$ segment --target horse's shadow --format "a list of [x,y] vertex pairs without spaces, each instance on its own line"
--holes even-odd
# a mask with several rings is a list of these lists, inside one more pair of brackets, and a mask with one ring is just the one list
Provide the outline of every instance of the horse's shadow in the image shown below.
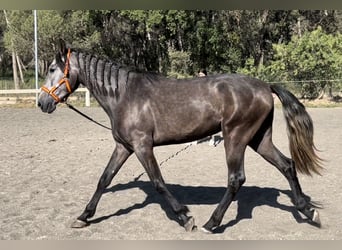
[[[253,210],[256,207],[265,205],[291,213],[298,223],[310,223],[309,219],[303,219],[297,209],[293,206],[285,205],[278,202],[277,198],[282,194],[284,194],[292,200],[292,193],[288,190],[281,190],[274,188],[251,186],[242,186],[233,201],[237,201],[237,213],[236,218],[230,221],[226,224],[222,225],[215,229],[214,233],[220,233],[224,232],[226,228],[231,227],[235,225],[244,219],[251,219]],[[133,210],[142,208],[150,204],[158,203],[165,212],[169,219],[176,221],[180,224],[180,221],[171,209],[169,205],[155,189],[149,181],[142,181],[138,180],[123,184],[118,184],[111,187],[106,190],[105,193],[122,191],[123,190],[134,188],[138,188],[146,193],[146,199],[141,203],[137,203],[132,206],[122,209],[121,209],[110,215],[99,217],[89,221],[90,224],[95,224],[114,216],[118,216],[130,213]],[[180,203],[187,205],[213,205],[218,204],[226,191],[226,187],[191,186],[184,186],[176,184],[167,184],[168,189],[173,193]],[[309,196],[305,197],[310,200]]]

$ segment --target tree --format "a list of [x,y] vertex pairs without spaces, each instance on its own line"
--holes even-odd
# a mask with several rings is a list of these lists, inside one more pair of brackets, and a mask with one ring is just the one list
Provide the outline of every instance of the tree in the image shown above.
[[142,69],[153,71],[157,71],[166,73],[168,59],[165,29],[165,11],[157,10],[134,10],[132,11],[125,10],[121,11],[114,11],[106,12],[105,15],[101,15],[102,30],[101,35],[101,44],[103,48],[104,54],[112,58],[115,58],[124,64],[130,64]]
[[59,39],[63,39],[68,42],[72,46],[77,48],[100,51],[98,45],[100,38],[100,33],[93,24],[92,14],[91,11],[85,10],[69,11],[43,10],[38,12],[38,29],[39,33],[38,38],[39,42],[40,64],[40,70],[41,74],[46,74],[47,67],[54,55],[56,50],[56,44],[58,44]]
[[300,92],[302,98],[306,98],[313,99],[321,97],[327,92],[331,98],[333,83],[330,79],[341,79],[342,75],[340,68],[342,64],[342,35],[338,33],[334,35],[325,33],[320,26],[315,30],[310,32],[308,31],[300,36],[294,35],[288,44],[273,44],[274,56],[272,61],[266,66],[257,71],[252,67],[246,69],[241,72],[254,74],[260,78],[270,81],[298,81],[298,85]]
[[[285,59],[279,59],[281,52],[286,58],[289,52],[287,47],[296,36],[298,40],[308,32],[315,31],[319,25],[325,34],[336,34],[342,30],[342,12],[333,10],[289,10],[283,11],[273,10],[124,10],[38,10],[38,27],[40,74],[44,75],[55,52],[55,45],[60,38],[66,40],[72,47],[79,48],[113,59],[123,64],[132,65],[145,70],[161,72],[179,77],[192,76],[201,68],[206,68],[210,74],[215,73],[245,71],[261,77],[271,79],[281,78],[291,79],[295,77],[282,71],[290,69]],[[0,14],[0,62],[6,69],[6,74],[10,73],[9,66],[24,65],[28,68],[32,68],[34,55],[33,44],[33,18],[32,11],[7,11],[8,17],[11,29],[6,24],[3,10]],[[13,53],[14,63],[3,60],[5,55],[8,59]],[[304,78],[297,74],[296,78]],[[294,51],[299,48],[293,47]]]
[[4,14],[4,12],[0,12],[0,75],[5,75],[6,71],[6,69],[10,67],[10,64],[8,63],[9,59],[7,54],[6,53],[6,49],[4,43],[4,33],[6,29],[6,22]]
[[302,96],[308,98],[312,98],[323,97],[327,89],[331,98],[332,82],[326,80],[331,79],[340,79],[341,75],[340,69],[342,64],[342,35],[338,34],[334,35],[325,33],[319,25],[317,29],[311,32],[307,32],[301,37],[294,36],[288,46],[288,58],[287,69],[289,73],[289,77],[294,80],[316,80],[311,82],[302,84]]
[[[20,56],[24,57],[28,55],[27,51],[28,50],[29,33],[27,27],[31,25],[33,28],[33,16],[30,19],[29,12],[25,11],[21,13],[22,12],[16,11],[10,11],[9,14],[6,10],[2,10],[4,15],[6,23],[6,31],[4,35],[4,43],[6,48],[11,51],[12,59],[12,67],[14,83],[15,89],[19,89],[20,85],[18,71],[19,70],[20,79],[23,84],[24,80],[22,69],[24,68],[21,60]],[[33,31],[30,33],[33,34]]]

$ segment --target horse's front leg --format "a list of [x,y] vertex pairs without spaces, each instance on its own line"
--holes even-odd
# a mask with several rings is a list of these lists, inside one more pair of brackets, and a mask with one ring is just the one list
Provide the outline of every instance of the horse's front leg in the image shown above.
[[114,177],[118,172],[121,167],[127,159],[131,154],[132,152],[128,150],[121,144],[117,143],[114,151],[108,164],[99,180],[96,190],[90,201],[83,212],[72,225],[73,228],[80,228],[84,227],[88,225],[87,219],[92,217],[95,213],[97,205],[105,189],[111,182]]
[[193,216],[188,216],[189,209],[184,205],[180,204],[177,200],[171,193],[166,186],[161,173],[160,169],[153,153],[152,146],[148,143],[143,143],[141,140],[139,144],[134,149],[137,157],[144,167],[151,181],[158,192],[163,195],[165,199],[170,205],[174,213],[177,215],[180,222],[184,227],[186,231],[193,231],[197,228],[195,224]]

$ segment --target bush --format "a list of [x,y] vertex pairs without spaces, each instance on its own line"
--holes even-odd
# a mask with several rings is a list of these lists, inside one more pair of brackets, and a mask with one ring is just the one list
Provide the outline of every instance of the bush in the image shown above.
[[341,79],[342,73],[340,69],[342,64],[342,35],[338,33],[335,35],[325,33],[319,26],[315,31],[305,33],[300,37],[294,35],[288,44],[273,44],[273,49],[274,53],[273,58],[267,65],[256,68],[249,63],[240,71],[260,78],[266,81],[274,81],[278,82],[291,81],[295,81],[298,88],[300,96],[303,98],[313,99],[321,97],[326,94],[331,95],[333,88],[341,90],[341,83],[338,81],[330,81],[336,79]]
[[170,71],[168,72],[168,76],[178,78],[185,78],[190,77],[192,76],[188,73],[191,72],[192,66],[192,62],[190,59],[190,55],[188,52],[184,52],[180,51],[170,50],[169,52],[169,56],[171,64],[170,67]]

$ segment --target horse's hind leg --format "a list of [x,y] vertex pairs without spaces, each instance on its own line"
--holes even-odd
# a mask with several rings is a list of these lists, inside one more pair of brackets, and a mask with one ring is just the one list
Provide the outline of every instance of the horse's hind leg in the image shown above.
[[[231,136],[234,132],[229,134],[229,137],[223,130],[225,153],[226,151],[226,157],[228,168],[228,185],[225,193],[222,199],[210,218],[206,224],[202,228],[203,231],[211,233],[215,228],[219,226],[223,218],[226,211],[233,200],[236,194],[242,185],[245,181],[244,164],[244,156],[246,145],[243,141],[239,136]],[[234,133],[238,135],[240,133]]]
[[260,130],[253,139],[249,145],[265,159],[273,165],[285,176],[288,181],[292,191],[293,195],[293,200],[296,207],[301,212],[312,221],[315,225],[320,226],[320,221],[318,212],[313,208],[313,206],[308,199],[303,193],[296,173],[295,164],[292,159],[288,158],[281,153],[274,145],[272,141],[272,130],[270,125],[265,131]]
[[167,188],[164,181],[162,176],[157,162],[153,153],[152,147],[147,143],[143,144],[141,141],[135,148],[135,152],[137,157],[144,167],[151,181],[158,192],[163,195],[166,200],[171,206],[173,210],[180,220],[186,231],[193,231],[197,228],[194,221],[193,217],[186,215],[189,211],[187,207],[180,204]]
[[121,144],[117,143],[114,151],[111,158],[100,179],[98,183],[97,188],[93,196],[83,212],[72,225],[73,228],[80,228],[84,227],[88,225],[87,219],[92,217],[95,213],[97,205],[105,189],[111,182],[115,175],[116,175],[123,164],[131,154],[132,152],[128,150]]

